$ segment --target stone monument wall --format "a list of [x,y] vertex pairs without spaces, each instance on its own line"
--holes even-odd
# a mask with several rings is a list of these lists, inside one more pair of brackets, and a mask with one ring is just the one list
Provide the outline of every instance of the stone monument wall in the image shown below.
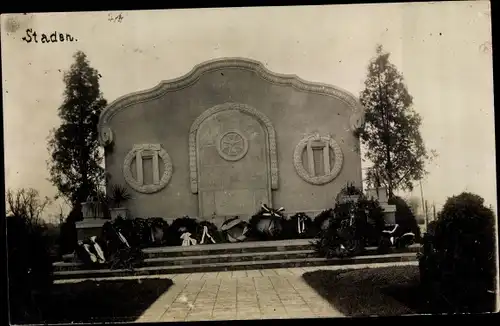
[[100,139],[105,149],[105,164],[110,184],[120,184],[128,187],[134,199],[126,203],[132,216],[174,218],[182,216],[243,215],[256,209],[261,202],[284,207],[287,212],[316,211],[331,207],[339,190],[349,181],[361,187],[361,160],[359,152],[359,140],[353,132],[363,124],[363,109],[351,94],[331,86],[307,83],[294,76],[272,74],[259,63],[244,59],[221,59],[202,64],[182,78],[162,83],[151,90],[127,95],[113,102],[102,114],[99,124]]

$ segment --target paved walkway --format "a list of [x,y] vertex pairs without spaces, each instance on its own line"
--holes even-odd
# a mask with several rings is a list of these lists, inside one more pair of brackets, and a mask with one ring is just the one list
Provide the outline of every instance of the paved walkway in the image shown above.
[[[330,266],[272,269],[202,273],[133,277],[112,277],[108,279],[170,278],[175,283],[151,305],[136,321],[141,322],[196,321],[211,320],[271,319],[290,318],[341,317],[344,316],[324,299],[302,279],[302,275],[306,272],[317,270],[334,270],[383,267],[392,266],[413,265],[417,262],[362,264],[346,266]],[[61,280],[56,283],[78,282],[80,280]]]
[[[137,321],[142,322],[192,321],[213,320],[303,318],[326,317],[343,317],[343,315],[313,289],[306,284],[301,276],[306,272],[322,269],[334,270],[345,269],[347,266],[324,266],[320,267],[290,268],[207,273],[179,274],[170,277],[175,284],[155,302]],[[348,266],[352,268],[372,268],[402,265],[410,265],[415,263],[395,263],[391,264],[377,264]]]
[[301,268],[291,268],[287,269],[276,269],[207,273],[179,274],[173,277],[174,285],[155,302],[137,321],[144,322],[167,321],[233,320],[238,319],[298,318],[317,317],[336,317],[342,315],[305,283],[301,276],[306,271]]

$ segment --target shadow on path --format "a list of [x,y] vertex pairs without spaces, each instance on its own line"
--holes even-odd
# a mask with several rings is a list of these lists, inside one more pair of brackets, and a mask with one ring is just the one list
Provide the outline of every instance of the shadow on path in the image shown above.
[[389,316],[420,313],[425,311],[423,299],[419,289],[419,273],[418,266],[394,266],[396,267],[372,268],[342,271],[322,270],[306,273],[302,276],[306,283],[314,289],[333,306],[346,316]]
[[135,321],[139,316],[165,292],[169,289],[173,282],[169,279],[145,279],[141,280],[86,281],[76,283],[54,284],[50,294],[37,296],[35,300],[40,312],[39,323],[54,323],[127,322]]

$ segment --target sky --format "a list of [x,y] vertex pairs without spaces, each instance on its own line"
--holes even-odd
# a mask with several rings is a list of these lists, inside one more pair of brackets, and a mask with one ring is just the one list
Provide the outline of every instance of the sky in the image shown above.
[[[100,84],[104,97],[110,102],[128,93],[151,88],[161,81],[183,76],[199,63],[220,57],[244,57],[260,61],[271,71],[283,74],[294,74],[305,80],[335,85],[358,96],[363,87],[369,61],[375,54],[376,45],[380,44],[391,54],[390,59],[402,73],[409,91],[414,99],[414,108],[423,118],[421,133],[427,147],[436,151],[439,155],[428,167],[429,173],[422,183],[424,198],[439,208],[448,197],[467,191],[477,193],[496,209],[496,182],[490,8],[488,1],[462,1],[456,2],[241,8],[195,9],[155,11],[95,12],[2,15],[1,27],[5,171],[6,188],[32,187],[38,189],[42,196],[55,196],[56,190],[49,181],[47,141],[50,130],[61,124],[56,112],[63,99],[63,74],[73,62],[72,55],[79,49],[86,53],[91,64],[102,76]],[[55,32],[72,35],[74,42],[38,43],[25,41],[26,29],[48,34]],[[49,206],[47,216],[58,213],[61,201]],[[420,196],[420,187],[413,192],[404,196]]]

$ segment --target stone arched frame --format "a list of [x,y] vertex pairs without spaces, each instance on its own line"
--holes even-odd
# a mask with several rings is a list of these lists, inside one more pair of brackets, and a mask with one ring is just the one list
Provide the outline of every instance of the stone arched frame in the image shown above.
[[335,86],[319,83],[314,83],[305,81],[295,75],[283,74],[274,73],[267,69],[263,63],[245,58],[220,58],[204,62],[196,66],[188,73],[182,77],[171,80],[161,82],[155,87],[148,90],[132,93],[117,99],[102,111],[98,124],[99,140],[103,146],[109,145],[114,139],[109,139],[109,134],[113,130],[109,129],[112,118],[119,112],[131,106],[159,98],[168,93],[188,87],[197,81],[203,74],[219,70],[228,68],[245,70],[254,72],[262,78],[273,84],[292,87],[298,90],[331,96],[345,103],[351,110],[348,128],[355,134],[364,124],[364,109],[360,102],[352,93]]
[[248,105],[240,103],[233,103],[229,102],[223,104],[217,105],[206,110],[194,121],[190,129],[189,138],[189,151],[190,179],[191,189],[192,193],[198,193],[198,173],[196,148],[197,134],[199,127],[204,120],[217,113],[232,110],[236,110],[254,117],[260,122],[267,131],[269,151],[270,170],[271,178],[271,189],[274,190],[278,189],[278,163],[277,156],[276,135],[275,130],[270,119],[260,111]]

